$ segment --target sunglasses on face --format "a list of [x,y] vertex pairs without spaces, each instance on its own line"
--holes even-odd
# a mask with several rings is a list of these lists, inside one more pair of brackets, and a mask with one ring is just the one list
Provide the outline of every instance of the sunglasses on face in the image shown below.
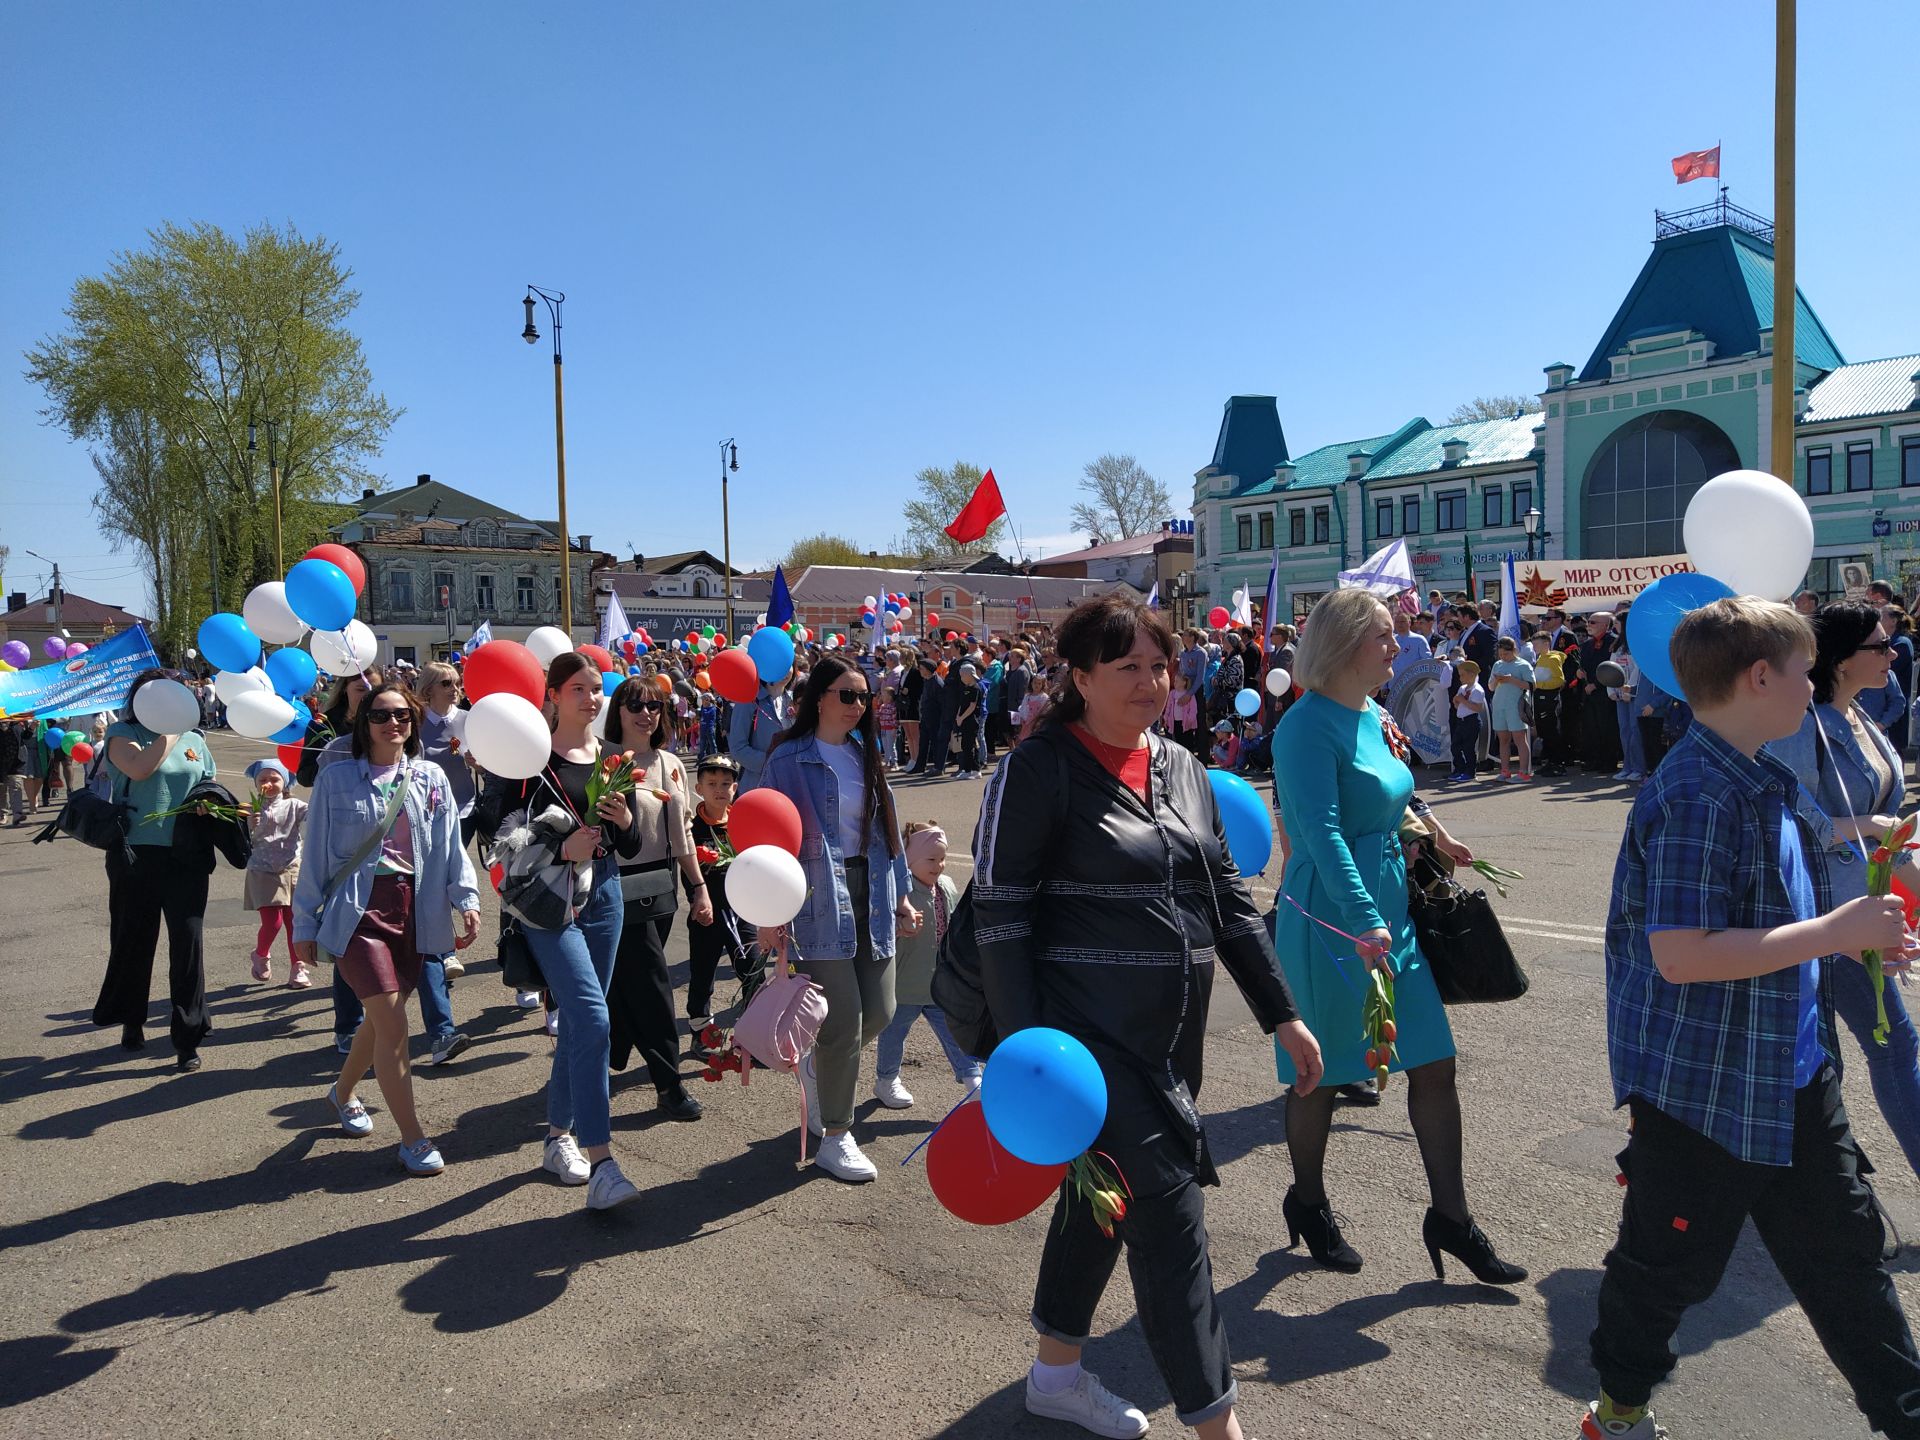
[[851,706],[865,706],[872,698],[870,692],[862,689],[844,688],[839,688],[827,691],[827,693],[837,696],[841,703]]
[[656,699],[643,699],[625,703],[622,708],[632,713],[657,712],[663,710],[663,701]]
[[410,726],[413,718],[410,711],[403,709],[383,709],[369,710],[369,719],[371,724],[395,724],[405,728]]
[[1869,652],[1885,654],[1891,652],[1894,647],[1890,641],[1875,641],[1862,644],[1857,647],[1857,652]]

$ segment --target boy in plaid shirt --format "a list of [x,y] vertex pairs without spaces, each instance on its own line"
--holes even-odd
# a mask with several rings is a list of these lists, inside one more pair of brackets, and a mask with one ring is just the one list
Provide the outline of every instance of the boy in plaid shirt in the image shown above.
[[1821,971],[1877,948],[1893,969],[1905,968],[1908,942],[1899,901],[1865,896],[1830,910],[1823,853],[1831,839],[1797,815],[1794,773],[1762,748],[1797,731],[1811,697],[1812,627],[1790,607],[1748,597],[1718,601],[1688,614],[1675,629],[1669,654],[1695,720],[1636,799],[1615,870],[1606,942],[1608,1040],[1616,1104],[1630,1107],[1633,1127],[1619,1164],[1627,1188],[1618,1240],[1606,1259],[1591,1350],[1602,1392],[1580,1424],[1582,1440],[1651,1440],[1667,1434],[1647,1408],[1652,1389],[1675,1366],[1670,1341],[1685,1311],[1714,1293],[1745,1219],[1750,1219],[1872,1427],[1894,1437],[1920,1437],[1920,1358],[1881,1256],[1885,1234],[1841,1100],[1831,990]]

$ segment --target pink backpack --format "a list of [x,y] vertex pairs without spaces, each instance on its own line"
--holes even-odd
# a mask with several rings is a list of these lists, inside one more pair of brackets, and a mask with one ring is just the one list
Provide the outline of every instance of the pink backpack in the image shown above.
[[[753,1060],[757,1060],[771,1069],[788,1071],[798,1079],[798,1063],[812,1048],[829,1009],[823,989],[809,979],[792,970],[784,949],[769,959],[770,972],[733,1028],[733,1042]],[[801,1087],[801,1163],[807,1160],[808,1113],[804,1083]],[[749,1084],[752,1063],[742,1066],[742,1084]]]

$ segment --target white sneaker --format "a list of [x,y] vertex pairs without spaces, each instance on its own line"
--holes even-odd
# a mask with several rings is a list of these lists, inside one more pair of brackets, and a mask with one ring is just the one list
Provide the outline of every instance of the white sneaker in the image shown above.
[[616,1161],[609,1159],[591,1171],[587,1184],[587,1206],[592,1209],[607,1210],[637,1198],[640,1192],[624,1175]]
[[898,1074],[890,1076],[877,1076],[873,1092],[875,1098],[886,1108],[899,1110],[909,1108],[914,1104],[914,1097],[905,1087]]
[[820,1106],[817,1078],[814,1067],[814,1053],[810,1051],[800,1060],[798,1072],[805,1094],[808,1130],[818,1138],[824,1135]]
[[454,956],[447,956],[443,962],[443,970],[446,980],[455,980],[465,975],[465,967],[462,961]]
[[1134,1440],[1146,1434],[1149,1427],[1148,1419],[1139,1408],[1108,1391],[1093,1374],[1083,1368],[1072,1387],[1047,1395],[1036,1388],[1029,1372],[1025,1387],[1026,1407],[1029,1414],[1070,1421],[1095,1434],[1117,1440]]
[[542,1002],[540,992],[536,990],[522,990],[516,992],[516,1003],[522,1010],[529,1010],[539,1008]]
[[983,1074],[976,1073],[967,1077],[962,1081],[963,1087],[971,1093],[976,1094],[980,1091],[983,1081]]
[[812,1162],[838,1179],[850,1183],[865,1183],[877,1179],[877,1168],[862,1153],[849,1132],[842,1132],[835,1136],[823,1137]]
[[559,1031],[559,1014],[557,1010],[547,1014],[544,1027],[546,1035],[557,1038]]
[[571,1186],[589,1183],[590,1166],[571,1134],[548,1137],[544,1145],[542,1168],[556,1175],[562,1183]]

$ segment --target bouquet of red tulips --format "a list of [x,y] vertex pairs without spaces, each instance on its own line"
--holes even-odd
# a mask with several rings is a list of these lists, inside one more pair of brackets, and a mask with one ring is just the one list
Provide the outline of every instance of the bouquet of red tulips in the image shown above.
[[1113,1238],[1115,1222],[1124,1219],[1131,1193],[1123,1177],[1107,1156],[1100,1152],[1088,1150],[1068,1163],[1069,1195],[1077,1195],[1092,1207],[1095,1223],[1106,1237]]
[[596,813],[600,800],[606,796],[631,794],[635,790],[638,779],[633,752],[629,750],[624,752],[610,752],[604,755],[589,775],[586,790],[588,810]]

